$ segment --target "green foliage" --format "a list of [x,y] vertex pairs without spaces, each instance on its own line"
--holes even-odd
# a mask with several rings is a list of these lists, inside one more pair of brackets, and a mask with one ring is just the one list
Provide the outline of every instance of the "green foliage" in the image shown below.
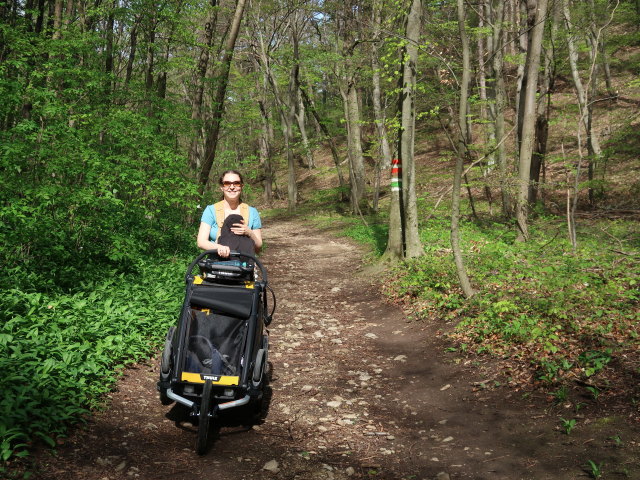
[[568,392],[567,387],[564,385],[557,390],[553,392],[552,393],[556,401],[556,402],[560,403],[566,401],[568,397]]
[[0,457],[2,461],[26,455],[35,440],[54,446],[56,437],[63,435],[69,425],[82,421],[85,415],[103,403],[103,395],[111,389],[121,370],[128,364],[148,357],[160,344],[169,325],[175,322],[181,303],[183,286],[181,280],[186,262],[164,259],[140,262],[135,274],[126,275],[105,271],[99,276],[77,278],[77,290],[73,293],[56,293],[26,292],[15,288],[3,289],[0,296],[0,367],[4,373],[0,379],[0,389],[4,392],[0,401]]
[[592,460],[588,460],[587,463],[588,471],[592,479],[598,479],[602,478],[602,467],[603,463],[596,463]]
[[567,420],[568,419],[561,418],[561,424],[564,431],[567,435],[569,435],[575,426],[577,422],[575,419],[571,419]]
[[[526,244],[515,243],[513,226],[496,222],[465,222],[463,244],[467,264],[475,286],[482,291],[471,300],[466,302],[459,288],[449,245],[448,219],[433,217],[422,223],[420,232],[426,255],[397,265],[389,271],[383,289],[390,296],[404,303],[417,317],[435,315],[458,320],[458,326],[452,337],[465,350],[517,357],[533,366],[539,380],[553,385],[569,375],[578,375],[585,379],[598,375],[624,352],[637,347],[638,272],[633,259],[602,248],[603,242],[613,237],[621,239],[616,249],[634,251],[636,238],[635,225],[618,221],[605,222],[589,231],[600,231],[601,235],[584,236],[581,250],[573,255],[570,244],[559,238],[557,233],[565,228],[553,218],[540,214],[532,225],[533,239]],[[353,239],[376,246],[374,250],[379,255],[384,251],[383,236],[377,236],[375,230],[360,223],[355,223],[346,230]]]
[[[159,96],[157,88],[149,88],[137,69],[126,84],[105,67],[106,41],[97,27],[81,30],[73,19],[57,37],[47,28],[35,33],[31,20],[27,19],[17,2],[10,21],[0,24],[0,177],[0,367],[4,372],[0,384],[3,394],[0,403],[0,462],[26,455],[35,441],[55,446],[55,438],[103,402],[103,394],[111,389],[119,372],[127,364],[150,356],[179,311],[184,263],[175,261],[176,254],[183,254],[194,241],[190,218],[195,206],[196,191],[187,168],[187,157],[179,141],[191,132],[190,111],[168,92]],[[139,13],[124,7],[113,13],[119,23],[154,13],[160,29],[184,20],[177,13],[178,4],[169,2],[154,12]],[[190,64],[173,55],[166,62],[158,50],[156,68],[174,72]],[[87,17],[97,24],[107,17],[107,6],[87,7]],[[172,29],[175,41],[194,42],[189,30]],[[146,44],[143,48],[163,48],[161,39],[153,46]]]
[[388,236],[388,224],[374,223],[365,224],[359,222],[347,227],[344,231],[345,235],[363,244],[369,245],[375,255],[381,255],[386,247],[386,244]]
[[[22,278],[15,273],[45,269],[51,274],[39,280],[40,289],[45,282],[50,288],[71,286],[88,264],[116,264],[122,269],[131,268],[139,254],[158,248],[175,249],[185,241],[185,215],[196,191],[187,179],[185,158],[175,151],[175,131],[181,127],[177,120],[182,114],[166,102],[157,101],[164,114],[150,118],[144,111],[134,111],[116,104],[104,105],[100,76],[90,70],[86,72],[58,59],[55,64],[47,63],[29,74],[52,78],[60,75],[68,86],[58,94],[47,84],[23,85],[19,93],[22,101],[30,105],[30,116],[18,120],[9,128],[0,131],[0,160],[2,201],[0,205],[0,258],[6,270],[0,277],[0,287],[23,286]],[[166,117],[173,110],[173,132],[162,132]]]

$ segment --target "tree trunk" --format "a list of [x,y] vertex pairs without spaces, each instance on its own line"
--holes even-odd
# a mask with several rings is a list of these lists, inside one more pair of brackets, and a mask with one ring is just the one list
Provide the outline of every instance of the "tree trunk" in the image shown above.
[[522,132],[519,153],[519,186],[516,216],[518,230],[517,241],[525,241],[529,239],[528,226],[528,197],[531,163],[535,133],[535,121],[537,82],[547,8],[547,0],[537,0],[534,25],[531,31],[526,64],[526,84],[522,108],[523,119],[522,124]]
[[148,43],[147,48],[146,67],[145,78],[145,87],[147,92],[151,92],[153,88],[153,78],[155,67],[155,45],[157,22],[157,13],[154,9],[150,22],[147,40]]
[[312,99],[307,94],[305,90],[301,89],[302,97],[307,106],[307,108],[312,114],[320,131],[329,145],[336,168],[336,172],[338,177],[340,189],[340,200],[345,202],[346,198],[345,193],[347,189],[347,186],[340,168],[340,159],[337,147],[333,138],[325,124],[319,116]]
[[205,153],[202,167],[199,178],[200,194],[203,194],[207,185],[214,160],[218,141],[224,107],[224,101],[227,87],[229,74],[235,46],[240,27],[245,5],[245,0],[238,0],[227,39],[222,57],[220,73],[217,75],[218,81],[215,96],[213,100],[213,110],[212,117],[206,128],[206,132]]
[[[362,152],[360,119],[360,111],[358,97],[358,91],[355,84],[355,78],[348,73],[345,73],[341,90],[346,121],[350,182],[351,186],[350,191],[350,197],[351,211],[355,214],[361,212],[360,203],[364,196],[365,177],[364,164],[364,160]],[[349,70],[349,66],[345,69]]]
[[272,189],[273,181],[273,168],[271,162],[272,155],[271,152],[271,118],[269,110],[266,104],[266,95],[263,95],[261,99],[258,101],[261,115],[262,130],[259,139],[259,146],[260,162],[264,177],[264,198],[266,202],[270,204],[273,198],[273,193]]
[[[572,76],[580,111],[580,123],[585,129],[587,140],[587,147],[589,155],[589,159],[588,170],[591,181],[593,176],[594,164],[598,162],[602,154],[597,135],[594,131],[593,120],[593,102],[589,100],[590,95],[595,94],[595,91],[587,92],[582,82],[578,67],[578,53],[572,31],[573,29],[571,18],[569,0],[564,0],[563,7],[563,11],[567,33],[567,45],[569,52],[569,60]],[[597,42],[592,42],[592,56],[592,67],[588,79],[588,85],[595,86],[595,67],[597,60]],[[594,200],[592,186],[590,184],[589,198],[592,203]],[[578,137],[579,149],[581,145],[581,139],[579,134]]]
[[67,3],[65,9],[64,21],[64,25],[68,28],[72,21],[74,17],[74,0],[67,0]]
[[195,175],[200,171],[201,161],[199,147],[202,138],[201,129],[202,114],[204,99],[204,93],[211,50],[213,46],[213,40],[218,11],[217,7],[217,0],[210,0],[210,12],[204,26],[204,30],[203,45],[200,50],[197,67],[194,76],[195,89],[193,98],[191,114],[191,119],[195,126],[194,131],[189,150],[189,161],[190,171]]
[[141,17],[137,16],[134,24],[131,30],[130,37],[130,48],[127,62],[125,78],[124,84],[126,88],[129,84],[132,76],[137,46],[138,29],[139,27],[140,18]]
[[55,40],[61,38],[62,14],[63,10],[63,0],[55,0],[54,3],[53,26],[53,33],[52,38]]
[[[167,81],[167,70],[170,59],[173,46],[173,39],[176,27],[176,21],[171,21],[169,29],[168,36],[167,36],[162,69],[158,76],[157,83],[157,94],[159,98],[166,99]],[[177,18],[181,15],[181,11],[183,4],[183,0],[177,0],[174,14]]]
[[588,170],[589,188],[588,192],[590,205],[594,207],[597,201],[603,194],[602,186],[596,186],[594,181],[596,173],[600,166],[602,159],[602,153],[597,134],[593,126],[594,100],[597,96],[597,86],[600,63],[598,57],[600,51],[604,51],[602,29],[598,29],[596,22],[596,16],[594,0],[589,0],[590,14],[590,56],[592,64],[591,73],[589,77],[591,88],[590,99],[587,103],[588,120],[587,141],[589,157]]
[[34,30],[36,34],[41,34],[44,26],[44,22],[46,5],[46,0],[38,0],[38,15],[36,19],[36,24]]
[[391,183],[390,187],[391,195],[389,217],[389,225],[387,246],[382,258],[384,260],[395,262],[404,258],[403,236],[403,223],[402,218],[403,214],[402,201],[402,177],[401,166],[398,159],[392,160]]
[[465,297],[469,298],[476,293],[471,286],[464,264],[460,242],[459,220],[460,216],[460,191],[464,161],[468,156],[468,146],[466,142],[468,137],[467,124],[468,90],[471,76],[470,53],[469,40],[466,31],[466,20],[464,6],[464,0],[457,0],[458,20],[462,48],[463,62],[463,72],[460,87],[459,114],[458,118],[460,131],[459,143],[454,178],[452,197],[452,209],[450,237],[457,274]]
[[[495,126],[491,124],[491,119],[489,114],[487,86],[487,70],[490,70],[486,63],[486,50],[491,51],[492,38],[490,34],[486,37],[478,34],[477,43],[478,75],[478,84],[480,103],[480,120],[482,121],[485,144],[488,148],[486,155],[486,160],[482,165],[482,172],[485,179],[484,192],[489,205],[489,214],[493,215],[493,199],[491,189],[489,185],[486,181],[489,175],[495,168],[495,151],[493,150],[495,143]],[[479,7],[479,14],[478,27],[481,31],[485,26],[485,18],[490,18],[490,6],[487,0],[481,0]]]
[[557,42],[557,34],[560,21],[561,10],[559,4],[553,3],[552,5],[551,36],[550,48],[544,50],[544,68],[541,77],[536,117],[535,138],[536,138],[530,173],[530,185],[528,198],[529,204],[534,204],[538,201],[539,193],[540,178],[546,156],[548,135],[549,122],[551,115],[552,94],[554,90],[556,71],[556,55],[555,46]]
[[[529,43],[530,30],[533,26],[535,15],[535,6],[538,0],[521,0],[514,10],[516,15],[517,21],[515,25],[518,30],[516,39],[519,56],[527,58],[528,48]],[[526,89],[526,63],[519,61],[517,69],[517,85],[516,90],[515,115],[517,126],[517,138],[519,143],[521,140],[521,135],[523,118],[522,105],[525,96],[524,92]]]
[[269,80],[266,72],[260,68],[259,53],[256,52],[254,45],[253,50],[254,55],[252,56],[254,69],[256,76],[256,90],[258,93],[258,104],[260,111],[262,129],[259,136],[259,151],[260,165],[263,173],[264,199],[268,204],[271,204],[273,197],[274,174],[272,162],[272,148],[274,135],[272,124],[272,118],[268,103],[267,93],[269,86]]
[[378,56],[378,45],[380,41],[381,19],[381,12],[382,8],[381,1],[377,0],[373,6],[372,20],[373,26],[373,39],[371,53],[372,77],[372,102],[378,140],[380,145],[378,154],[375,159],[375,184],[373,202],[373,208],[374,212],[378,212],[378,205],[381,177],[381,173],[383,169],[388,169],[391,164],[391,151],[387,136],[385,115],[382,107],[380,79],[380,66]]
[[[292,97],[290,92],[287,100],[282,97],[277,81],[274,76],[270,63],[270,58],[264,40],[260,37],[260,50],[259,57],[266,76],[273,92],[280,120],[284,143],[284,148],[287,156],[288,178],[287,184],[288,200],[288,207],[291,212],[295,209],[297,202],[297,189],[295,167],[295,159],[292,146],[293,130],[292,125],[294,118],[292,111],[295,107],[287,103]],[[291,88],[291,82],[292,72],[290,76],[289,88]]]
[[510,190],[508,182],[508,170],[504,144],[505,128],[504,112],[506,107],[506,94],[504,78],[504,56],[506,32],[504,24],[505,8],[505,0],[491,0],[488,5],[490,13],[487,17],[491,19],[492,26],[491,39],[489,46],[489,55],[491,59],[491,72],[492,80],[489,84],[490,88],[488,92],[492,100],[489,104],[489,111],[492,119],[495,144],[496,163],[498,167],[501,190],[502,212],[505,217],[511,216],[513,210]]
[[114,0],[109,10],[107,19],[106,32],[105,59],[105,82],[104,87],[105,93],[110,94],[111,92],[111,86],[113,73],[114,59],[113,49],[114,39],[114,32],[113,32],[115,20],[115,9],[117,4],[117,0]]
[[415,136],[415,114],[416,76],[422,7],[421,0],[413,0],[410,11],[407,17],[406,32],[407,44],[404,49],[403,82],[400,101],[401,107],[401,130],[399,134],[399,157],[402,162],[402,193],[404,245],[404,258],[411,258],[423,255],[424,251],[419,238],[417,202],[415,186],[415,165],[414,158]]
[[315,163],[312,149],[311,149],[307,133],[306,124],[306,114],[305,107],[300,90],[299,84],[296,94],[296,102],[295,117],[298,127],[300,133],[303,150],[304,155],[306,159],[306,166],[310,169],[315,168]]
[[299,44],[300,34],[297,15],[296,14],[291,30],[291,38],[293,46],[293,59],[294,65],[292,69],[292,73],[289,92],[291,113],[297,124],[302,145],[303,154],[306,160],[305,163],[308,168],[315,168],[313,154],[310,147],[306,129],[306,118],[304,104],[302,100],[300,80],[299,78],[300,62]]

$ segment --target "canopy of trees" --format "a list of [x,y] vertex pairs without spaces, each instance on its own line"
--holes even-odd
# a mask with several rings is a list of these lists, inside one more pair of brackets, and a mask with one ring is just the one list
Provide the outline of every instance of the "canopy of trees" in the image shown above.
[[[607,152],[600,146],[604,128],[592,114],[598,103],[619,100],[619,88],[637,88],[637,78],[624,85],[612,85],[611,69],[637,71],[638,61],[612,61],[618,51],[638,43],[638,1],[498,0],[429,2],[284,0],[232,2],[35,0],[11,0],[1,4],[1,82],[0,129],[4,236],[3,258],[7,267],[49,259],[73,269],[94,258],[125,263],[136,252],[176,244],[184,233],[184,223],[198,217],[196,206],[209,198],[211,179],[222,167],[238,166],[263,183],[266,201],[286,196],[290,210],[298,204],[296,170],[314,167],[319,146],[329,147],[336,166],[336,200],[348,197],[354,214],[377,209],[392,156],[403,162],[400,202],[392,202],[392,222],[403,235],[388,242],[392,258],[421,254],[416,232],[414,144],[422,139],[412,131],[445,132],[464,164],[480,167],[488,199],[499,199],[503,214],[516,217],[521,240],[528,239],[527,216],[531,203],[544,199],[545,171],[552,160],[547,157],[550,124],[559,121],[575,125],[571,157],[565,159],[571,216],[581,193],[587,192],[589,205],[594,206],[606,195]],[[551,96],[560,82],[571,83],[578,111],[554,117]]]

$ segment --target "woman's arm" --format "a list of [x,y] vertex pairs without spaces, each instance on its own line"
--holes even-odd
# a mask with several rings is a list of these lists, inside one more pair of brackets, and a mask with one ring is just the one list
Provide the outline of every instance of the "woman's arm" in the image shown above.
[[210,239],[211,225],[201,221],[197,237],[197,246],[202,249],[207,250],[217,249],[219,257],[228,257],[230,251],[229,247],[213,242]]
[[261,229],[255,229],[253,230],[249,230],[248,232],[248,236],[252,239],[254,243],[255,253],[260,253],[263,242],[261,233]]

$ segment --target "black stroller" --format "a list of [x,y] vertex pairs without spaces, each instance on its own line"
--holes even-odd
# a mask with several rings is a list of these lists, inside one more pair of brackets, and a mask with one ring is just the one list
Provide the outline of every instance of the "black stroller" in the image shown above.
[[[265,327],[269,325],[275,310],[275,296],[267,282],[267,273],[260,261],[252,255],[232,251],[229,259],[221,259],[214,249],[202,253],[191,263],[186,272],[186,294],[178,324],[169,329],[162,355],[158,388],[162,404],[167,405],[176,402],[187,407],[191,416],[198,418],[197,453],[201,455],[206,452],[210,427],[221,411],[237,408],[246,416],[245,425],[260,421],[268,401],[268,333]],[[274,301],[270,312],[267,303],[269,293]],[[195,266],[199,268],[199,275],[194,275]]]

